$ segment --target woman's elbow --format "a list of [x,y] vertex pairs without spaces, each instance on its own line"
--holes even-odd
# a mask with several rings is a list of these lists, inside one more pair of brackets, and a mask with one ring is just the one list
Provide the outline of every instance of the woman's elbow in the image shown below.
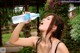
[[11,44],[14,44],[15,42],[11,40],[9,40],[10,45]]

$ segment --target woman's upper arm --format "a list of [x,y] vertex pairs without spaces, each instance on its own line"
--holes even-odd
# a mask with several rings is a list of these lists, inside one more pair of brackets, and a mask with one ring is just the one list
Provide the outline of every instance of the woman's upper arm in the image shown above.
[[37,37],[30,37],[28,38],[20,38],[15,42],[11,44],[22,46],[33,46],[37,39]]
[[64,43],[60,43],[58,47],[58,48],[60,52],[61,53],[69,53],[68,49]]

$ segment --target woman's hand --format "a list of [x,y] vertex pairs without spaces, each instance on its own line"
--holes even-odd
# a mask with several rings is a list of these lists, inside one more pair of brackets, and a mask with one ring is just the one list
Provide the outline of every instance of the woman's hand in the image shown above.
[[22,23],[27,24],[31,22],[31,19],[30,19],[27,21],[22,22]]
[[22,13],[22,14],[31,13],[29,12],[25,12],[27,11],[23,12]]
[[[30,19],[27,21],[22,22],[26,24],[28,23],[32,20]],[[25,12],[27,11],[23,12],[21,13],[23,14],[29,14],[31,12]]]

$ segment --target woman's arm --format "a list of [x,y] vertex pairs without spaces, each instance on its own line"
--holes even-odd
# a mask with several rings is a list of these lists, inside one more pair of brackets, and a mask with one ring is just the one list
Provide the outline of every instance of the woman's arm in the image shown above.
[[30,23],[28,22],[24,23],[26,22],[21,22],[23,23],[19,23],[16,27],[12,33],[11,37],[10,38],[9,42],[16,45],[25,46],[33,46],[34,40],[35,42],[36,37],[24,38],[19,38],[19,35],[22,29],[25,24]]
[[12,43],[18,40],[19,39],[19,35],[23,26],[26,24],[22,22],[23,23],[19,23],[16,27],[12,33],[11,37],[9,41]]

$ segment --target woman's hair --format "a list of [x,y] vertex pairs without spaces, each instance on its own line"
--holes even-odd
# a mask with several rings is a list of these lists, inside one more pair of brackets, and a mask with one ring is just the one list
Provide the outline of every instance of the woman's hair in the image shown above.
[[53,25],[57,26],[57,29],[56,30],[52,32],[51,37],[56,37],[54,38],[60,39],[61,37],[64,26],[64,23],[60,16],[56,16],[58,15],[51,13],[46,16],[46,17],[50,15],[53,15],[53,17],[49,27],[46,34],[47,35],[49,31],[53,28]]

